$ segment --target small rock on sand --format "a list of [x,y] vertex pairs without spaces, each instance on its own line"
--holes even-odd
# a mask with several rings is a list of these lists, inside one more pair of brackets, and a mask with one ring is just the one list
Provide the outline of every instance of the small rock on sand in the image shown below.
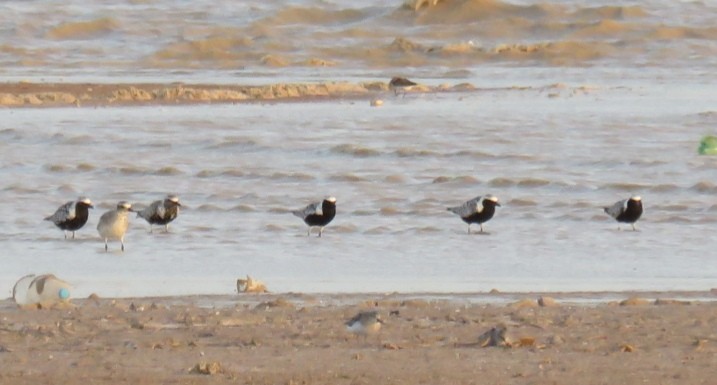
[[546,296],[540,296],[538,300],[538,305],[542,307],[555,307],[560,305],[555,301],[555,299],[554,298]]
[[636,297],[632,297],[619,302],[620,306],[641,306],[648,305],[649,301],[645,299]]
[[511,304],[510,307],[515,308],[521,309],[524,308],[533,308],[538,307],[538,305],[536,301],[529,299],[525,299],[518,301]]
[[511,347],[511,343],[506,335],[507,331],[507,327],[504,325],[499,325],[492,328],[478,337],[478,345],[481,347]]
[[190,373],[208,375],[212,375],[223,372],[220,362],[199,362],[193,367],[189,371]]

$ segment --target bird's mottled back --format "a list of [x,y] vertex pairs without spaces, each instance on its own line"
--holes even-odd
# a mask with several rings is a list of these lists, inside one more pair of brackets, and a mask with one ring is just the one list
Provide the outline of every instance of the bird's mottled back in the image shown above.
[[628,199],[627,199],[616,202],[612,206],[604,207],[604,211],[609,215],[614,218],[617,218],[626,208]]
[[481,195],[477,197],[472,199],[466,202],[459,206],[453,207],[448,208],[447,210],[452,212],[462,217],[466,217],[482,210],[483,206],[482,206],[481,202],[483,198]]
[[75,216],[75,207],[76,201],[69,201],[62,205],[57,209],[55,213],[45,218],[45,220],[50,221],[57,225],[61,223],[74,218]]
[[303,219],[311,215],[323,215],[322,208],[322,202],[315,202],[317,203],[312,203],[308,205],[303,209],[292,211],[292,214],[298,217]]
[[179,213],[179,207],[182,206],[177,195],[169,195],[163,200],[159,200],[152,202],[149,206],[142,210],[137,212],[137,217],[140,217],[146,220],[151,225],[164,225],[166,226],[175,219],[176,219]]

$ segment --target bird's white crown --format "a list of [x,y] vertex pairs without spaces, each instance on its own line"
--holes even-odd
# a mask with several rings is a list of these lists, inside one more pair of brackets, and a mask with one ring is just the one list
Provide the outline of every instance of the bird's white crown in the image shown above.
[[179,197],[176,195],[167,195],[166,199],[172,202],[177,203],[179,202]]
[[634,201],[641,201],[641,197],[636,195],[635,195],[630,198],[630,199]]
[[325,200],[332,203],[336,203],[336,198],[332,196],[328,197]]
[[87,197],[83,196],[78,198],[78,202],[81,202],[87,205],[92,205],[92,204],[91,200]]
[[119,203],[118,201],[117,208],[120,209],[124,209],[128,210],[132,207],[131,203],[130,203],[126,201],[120,201]]

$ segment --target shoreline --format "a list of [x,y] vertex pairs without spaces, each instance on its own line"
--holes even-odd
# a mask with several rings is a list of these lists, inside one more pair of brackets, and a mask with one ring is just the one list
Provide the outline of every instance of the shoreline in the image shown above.
[[[308,306],[317,305],[344,306],[372,301],[378,303],[393,303],[399,301],[427,301],[459,304],[508,306],[521,303],[529,307],[528,301],[533,301],[537,304],[538,299],[548,297],[558,302],[572,306],[619,305],[624,301],[639,299],[642,305],[664,305],[666,301],[675,301],[689,304],[717,302],[717,287],[707,290],[679,290],[657,291],[652,290],[642,291],[637,290],[617,291],[561,291],[551,292],[547,291],[531,292],[524,291],[508,292],[493,291],[489,292],[350,292],[321,293],[305,292],[269,292],[259,293],[245,292],[230,294],[201,294],[149,296],[113,296],[105,297],[94,293],[86,298],[71,297],[72,305],[81,306],[94,301],[164,302],[184,306],[192,305],[196,306],[221,308],[238,304],[257,304],[278,299],[293,301]],[[0,299],[0,310],[16,307],[13,298]]]

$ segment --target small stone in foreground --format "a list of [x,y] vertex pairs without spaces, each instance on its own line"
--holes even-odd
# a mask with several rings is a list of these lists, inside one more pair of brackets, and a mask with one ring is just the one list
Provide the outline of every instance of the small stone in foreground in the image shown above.
[[538,306],[538,304],[533,300],[529,299],[525,298],[527,299],[520,300],[511,304],[510,307],[519,309],[526,308],[534,308]]
[[556,307],[560,305],[555,301],[555,299],[554,298],[547,296],[540,296],[538,300],[538,305],[542,307]]
[[189,370],[189,372],[195,374],[212,375],[223,372],[220,362],[209,362],[211,363],[203,362],[198,362],[194,367]]
[[507,331],[507,327],[503,325],[499,325],[492,328],[488,331],[479,336],[478,341],[478,346],[483,347],[509,347],[513,346],[506,335]]
[[636,297],[632,297],[619,302],[620,306],[641,306],[648,305],[649,301],[645,299]]
[[686,301],[671,299],[656,299],[654,303],[656,305],[690,305],[693,303],[690,301]]

